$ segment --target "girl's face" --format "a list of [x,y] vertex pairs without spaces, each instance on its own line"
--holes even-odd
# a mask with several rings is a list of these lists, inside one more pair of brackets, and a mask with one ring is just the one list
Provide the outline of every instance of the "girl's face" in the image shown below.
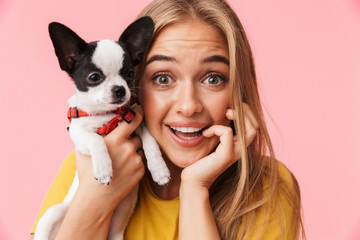
[[171,25],[163,29],[155,40],[147,57],[145,71],[140,84],[140,91],[147,127],[160,146],[164,157],[180,168],[184,168],[209,154],[219,143],[218,137],[205,138],[202,134],[202,130],[213,125],[224,125],[229,126],[229,121],[225,116],[226,109],[230,107],[229,72],[229,58],[227,45],[224,39],[217,29],[199,20],[192,20]]

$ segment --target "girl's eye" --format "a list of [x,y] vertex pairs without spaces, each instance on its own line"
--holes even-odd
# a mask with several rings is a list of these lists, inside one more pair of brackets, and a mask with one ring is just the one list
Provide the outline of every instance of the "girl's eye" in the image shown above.
[[156,84],[161,85],[166,85],[171,84],[173,80],[172,80],[171,76],[164,74],[156,74],[152,79]]
[[88,76],[88,80],[90,80],[92,82],[96,82],[101,80],[102,78],[102,76],[98,73],[92,73]]
[[207,76],[206,76],[204,81],[202,82],[209,85],[216,86],[221,84],[225,82],[226,82],[226,77],[221,74],[222,75],[218,74],[216,74],[212,73]]

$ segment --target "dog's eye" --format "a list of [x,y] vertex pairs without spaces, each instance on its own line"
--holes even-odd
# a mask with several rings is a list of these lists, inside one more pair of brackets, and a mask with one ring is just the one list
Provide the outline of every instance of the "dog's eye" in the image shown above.
[[134,78],[134,72],[131,68],[127,73],[127,75],[126,73],[127,78],[132,79]]
[[93,73],[89,75],[88,79],[93,82],[94,82],[98,81],[102,79],[102,76],[98,73]]

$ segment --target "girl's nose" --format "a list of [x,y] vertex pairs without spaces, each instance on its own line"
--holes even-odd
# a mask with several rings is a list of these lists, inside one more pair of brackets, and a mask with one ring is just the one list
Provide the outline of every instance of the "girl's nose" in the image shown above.
[[186,117],[190,117],[197,113],[198,113],[202,112],[203,108],[199,93],[193,81],[186,81],[188,82],[183,84],[180,88],[176,97],[176,102],[175,106],[176,112],[180,113],[184,116]]

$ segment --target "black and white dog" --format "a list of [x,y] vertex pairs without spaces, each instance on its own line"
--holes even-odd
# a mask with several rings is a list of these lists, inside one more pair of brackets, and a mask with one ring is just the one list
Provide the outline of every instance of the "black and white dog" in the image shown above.
[[[133,69],[141,60],[151,40],[154,26],[152,19],[148,17],[144,17],[137,20],[127,27],[120,37],[118,42],[110,40],[103,40],[87,43],[74,32],[62,24],[53,22],[49,24],[49,33],[62,70],[66,71],[74,81],[76,88],[76,93],[68,100],[70,107],[68,117],[71,121],[69,129],[70,135],[78,152],[92,156],[93,176],[102,184],[109,184],[112,178],[112,164],[105,143],[101,134],[106,134],[111,127],[108,123],[120,119],[119,112],[126,121],[131,121],[134,113],[128,105],[131,98],[131,86],[134,75]],[[78,187],[78,177],[76,173],[73,183],[64,201],[48,209],[37,225],[34,240],[46,240],[54,238]],[[167,184],[170,178],[170,173],[163,159],[158,145],[143,123],[136,131],[142,140],[148,168],[155,182],[161,185]],[[137,201],[137,187],[121,202],[113,215],[109,232],[108,239],[123,239],[123,233]]]

